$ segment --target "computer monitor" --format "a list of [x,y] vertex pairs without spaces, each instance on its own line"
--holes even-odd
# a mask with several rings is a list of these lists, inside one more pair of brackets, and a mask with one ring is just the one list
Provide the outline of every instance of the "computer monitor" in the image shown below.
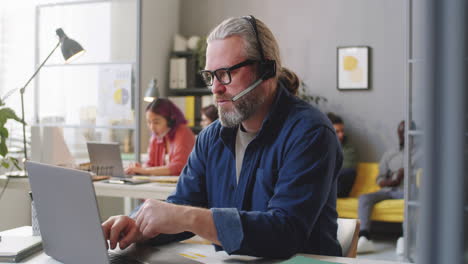
[[31,160],[43,163],[60,166],[71,167],[75,164],[75,160],[70,151],[64,137],[63,128],[55,126],[48,126],[44,127],[38,126],[33,126],[31,129],[32,136],[31,145]]

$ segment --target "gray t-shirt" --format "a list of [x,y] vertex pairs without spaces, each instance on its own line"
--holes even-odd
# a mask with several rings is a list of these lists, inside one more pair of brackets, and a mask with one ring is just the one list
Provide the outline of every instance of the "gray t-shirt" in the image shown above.
[[237,133],[236,140],[236,144],[235,149],[236,153],[236,175],[237,183],[239,182],[240,174],[242,167],[243,160],[245,152],[246,149],[249,143],[254,139],[257,134],[258,133],[250,133],[243,130],[242,125],[240,125]]
[[[396,148],[392,148],[384,153],[379,165],[379,175],[377,179],[377,183],[382,180],[387,179],[392,179],[392,180],[396,179],[397,175],[399,169],[404,167],[403,159],[404,155],[404,149]],[[398,186],[391,187],[387,187],[381,188],[386,190],[397,189],[403,189],[404,183],[403,185],[404,180],[402,180]]]

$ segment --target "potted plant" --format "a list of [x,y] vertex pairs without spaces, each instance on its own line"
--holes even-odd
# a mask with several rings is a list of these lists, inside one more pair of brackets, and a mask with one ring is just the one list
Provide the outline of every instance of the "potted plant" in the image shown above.
[[13,109],[6,107],[4,101],[0,98],[0,162],[2,167],[9,169],[11,165],[15,166],[19,170],[21,170],[18,163],[18,159],[15,158],[8,155],[9,151],[8,152],[7,140],[9,136],[9,131],[5,126],[8,120],[13,120],[23,124],[23,120],[17,116]]
[[298,97],[303,100],[309,103],[310,104],[314,104],[317,106],[319,106],[320,101],[326,102],[329,101],[325,97],[317,95],[312,95],[307,92],[306,88],[307,86],[304,81],[301,80],[300,91],[299,89]]

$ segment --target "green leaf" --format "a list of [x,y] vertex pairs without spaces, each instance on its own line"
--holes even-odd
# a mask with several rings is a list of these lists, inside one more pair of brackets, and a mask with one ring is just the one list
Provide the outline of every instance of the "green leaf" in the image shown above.
[[1,137],[0,146],[0,155],[4,157],[8,154],[8,149],[6,143],[6,141],[4,137]]
[[1,124],[5,124],[8,119],[12,119],[17,121],[21,123],[23,123],[22,119],[18,117],[14,111],[10,108],[6,107],[0,109],[0,122]]
[[7,169],[11,166],[10,165],[7,161],[3,160],[1,163],[1,167],[2,166]]
[[4,127],[0,127],[0,136],[6,138],[8,138],[9,134],[8,130]]

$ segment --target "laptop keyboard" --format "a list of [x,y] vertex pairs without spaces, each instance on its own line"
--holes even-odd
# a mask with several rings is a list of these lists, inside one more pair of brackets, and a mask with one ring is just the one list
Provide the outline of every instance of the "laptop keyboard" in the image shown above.
[[143,264],[146,262],[142,262],[138,260],[133,257],[116,253],[112,252],[108,252],[108,255],[109,263],[114,264]]

